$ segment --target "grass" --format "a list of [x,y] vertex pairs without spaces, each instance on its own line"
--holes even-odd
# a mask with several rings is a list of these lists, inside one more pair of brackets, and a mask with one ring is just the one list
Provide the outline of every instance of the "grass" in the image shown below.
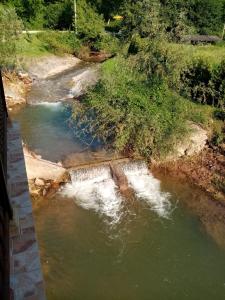
[[207,61],[213,68],[213,66],[218,64],[223,60],[225,59],[225,43],[223,42],[220,43],[216,45],[199,45],[193,46],[195,45],[179,44],[171,43],[170,46],[174,51],[178,51],[182,53],[184,57],[188,60],[192,60],[196,58],[201,58],[205,61]]
[[49,52],[46,47],[46,45],[34,34],[32,35],[23,35],[17,40],[16,47],[16,53],[19,58],[24,57],[37,57],[45,55],[49,53]]
[[34,57],[38,57],[49,54],[61,55],[66,54],[73,54],[77,51],[79,51],[81,45],[79,40],[75,38],[74,33],[72,32],[68,32],[48,31],[35,34],[24,34],[20,36],[16,43],[16,53],[18,58]]

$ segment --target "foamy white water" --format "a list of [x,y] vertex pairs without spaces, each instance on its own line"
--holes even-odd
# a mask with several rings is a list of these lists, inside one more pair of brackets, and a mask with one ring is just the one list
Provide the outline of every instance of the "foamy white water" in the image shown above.
[[41,102],[37,103],[39,102],[35,103],[32,103],[32,105],[37,106],[43,106],[53,109],[57,109],[61,107],[62,106],[62,102],[51,102],[43,101],[45,102]]
[[123,200],[119,193],[117,188],[111,176],[111,173],[109,167],[98,167],[100,168],[83,169],[85,170],[73,171],[71,173],[72,184],[67,184],[62,192],[65,197],[73,198],[76,203],[85,209],[89,210],[93,210],[98,213],[107,217],[111,224],[115,224],[119,222],[121,218],[122,214]]
[[81,73],[74,76],[72,80],[73,82],[73,86],[70,90],[68,96],[67,94],[67,98],[72,98],[77,97],[83,94],[87,89],[88,88],[95,85],[97,82],[99,77],[98,74],[98,67],[89,67]]
[[165,218],[169,216],[171,209],[171,204],[169,200],[170,194],[161,191],[160,181],[153,177],[153,176],[149,171],[146,164],[143,162],[137,162],[133,163],[129,163],[122,166],[124,172],[127,177],[129,184],[136,194],[137,198],[138,198],[147,202],[152,210],[154,211],[160,216]]

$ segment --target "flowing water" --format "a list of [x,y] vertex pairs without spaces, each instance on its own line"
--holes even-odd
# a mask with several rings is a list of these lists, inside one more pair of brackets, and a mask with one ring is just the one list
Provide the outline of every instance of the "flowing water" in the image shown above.
[[[122,197],[112,177],[110,168],[106,166],[71,171],[71,181],[54,197],[38,204],[34,203],[35,210],[36,228],[40,246],[42,263],[45,277],[48,300],[168,300],[200,300],[225,300],[225,238],[224,214],[219,218],[214,214],[218,207],[200,190],[162,175],[156,176],[152,174],[144,163],[136,162],[121,165],[135,196],[130,199]],[[42,82],[41,91],[35,86],[30,95],[30,102],[36,105],[29,105],[11,116],[21,123],[23,139],[33,149],[45,158],[56,161],[73,152],[81,152],[85,150],[86,144],[77,139],[68,121],[72,110],[64,104],[51,102],[75,92],[69,84],[73,72],[60,77],[48,79],[50,83]],[[52,89],[57,80],[60,88]],[[64,86],[65,90],[60,89]]]

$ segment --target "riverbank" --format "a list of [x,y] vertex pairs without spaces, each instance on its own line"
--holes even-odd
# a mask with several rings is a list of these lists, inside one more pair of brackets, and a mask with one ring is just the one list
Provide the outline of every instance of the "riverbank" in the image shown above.
[[190,183],[199,187],[210,195],[213,199],[217,200],[223,204],[221,205],[225,205],[225,163],[224,148],[206,146],[201,152],[189,157],[185,157],[172,161],[153,163],[150,168],[156,173],[161,172],[169,175],[182,181],[188,180]]

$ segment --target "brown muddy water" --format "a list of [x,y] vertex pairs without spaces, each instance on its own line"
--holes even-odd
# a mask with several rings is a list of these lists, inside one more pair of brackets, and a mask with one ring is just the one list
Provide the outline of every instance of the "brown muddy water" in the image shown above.
[[[161,185],[150,176],[145,177],[139,173],[135,178],[136,181],[146,180],[147,195],[141,189],[136,194],[136,200],[130,203],[128,199],[117,202],[112,195],[112,189],[109,193],[105,190],[103,195],[97,191],[103,188],[102,182],[97,182],[92,194],[88,191],[93,183],[87,182],[84,186],[80,183],[80,193],[77,193],[77,187],[74,183],[75,194],[71,194],[71,187],[66,187],[64,191],[52,199],[46,199],[36,210],[35,215],[37,232],[41,249],[41,254],[47,289],[48,300],[74,299],[78,300],[85,299],[108,299],[112,300],[145,299],[175,300],[188,299],[196,300],[201,299],[207,300],[216,299],[221,300],[225,299],[225,248],[218,244],[217,233],[224,233],[224,223],[217,227],[219,232],[212,231],[210,236],[200,220],[185,203],[197,200],[209,203],[210,199],[201,191],[186,184],[180,184],[165,177],[161,178]],[[160,207],[154,206],[154,197],[165,204]],[[208,225],[213,228],[210,219]]]

